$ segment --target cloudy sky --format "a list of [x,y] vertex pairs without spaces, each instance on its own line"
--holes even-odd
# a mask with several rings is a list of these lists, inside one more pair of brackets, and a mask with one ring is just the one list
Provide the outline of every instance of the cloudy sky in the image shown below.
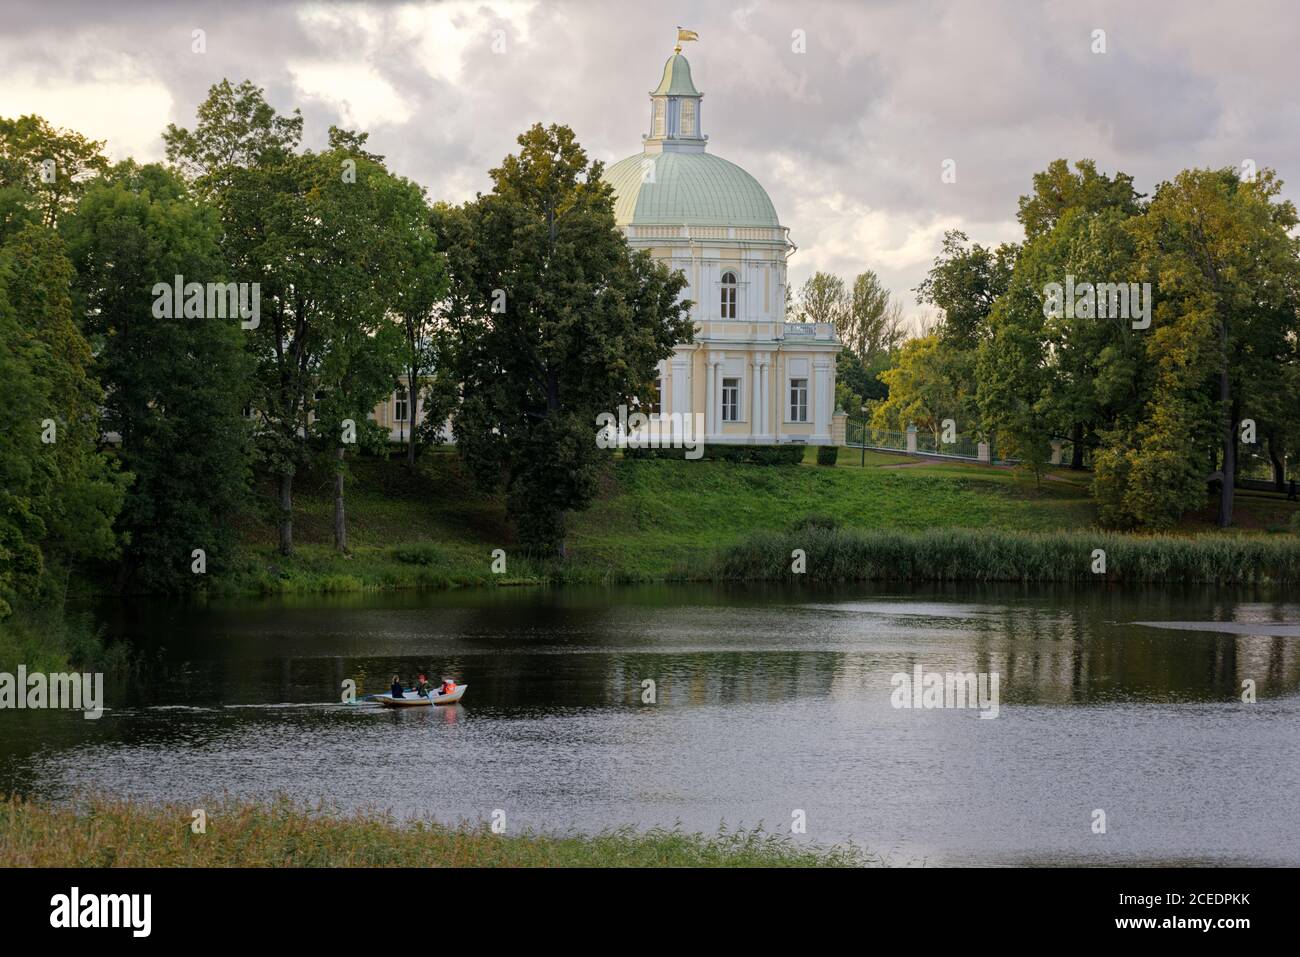
[[[819,268],[850,276],[874,268],[915,314],[913,289],[937,252],[943,230],[958,227],[985,244],[1017,239],[1016,199],[1051,159],[1091,157],[1104,169],[1130,172],[1144,192],[1184,167],[1239,165],[1246,159],[1278,170],[1294,200],[1300,180],[1300,7],[1291,0],[1173,1],[880,0],[876,2],[608,2],[286,3],[240,0],[205,3],[78,0],[52,3],[5,0],[0,26],[0,116],[32,112],[102,140],[115,158],[162,159],[160,132],[168,121],[189,126],[209,86],[223,77],[254,80],[280,110],[303,109],[307,146],[320,146],[331,123],[370,131],[372,148],[437,199],[460,201],[489,186],[486,171],[514,148],[514,136],[535,121],[569,123],[593,157],[611,162],[637,151],[648,122],[647,92],[656,84],[680,23],[699,32],[701,42],[685,44],[697,86],[706,94],[703,120],[711,151],[745,167],[765,185],[799,249],[790,262],[793,284]],[[206,50],[195,53],[195,30],[203,30]],[[951,159],[955,183],[941,176]],[[1093,51],[1103,30],[1105,53]]]

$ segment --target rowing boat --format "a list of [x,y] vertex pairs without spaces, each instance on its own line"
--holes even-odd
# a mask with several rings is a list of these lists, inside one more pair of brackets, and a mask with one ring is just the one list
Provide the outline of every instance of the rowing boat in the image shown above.
[[372,695],[370,699],[375,701],[386,707],[411,707],[454,704],[460,701],[467,688],[467,684],[460,684],[453,692],[443,695],[437,695],[431,694],[425,698],[413,692],[404,693],[400,698],[396,698],[389,694]]

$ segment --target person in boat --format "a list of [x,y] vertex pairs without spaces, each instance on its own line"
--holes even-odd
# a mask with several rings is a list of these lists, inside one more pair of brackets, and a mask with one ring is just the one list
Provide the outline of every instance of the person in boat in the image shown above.
[[444,677],[441,685],[438,691],[439,695],[445,695],[453,693],[457,687],[454,679]]
[[415,691],[419,697],[428,698],[430,690],[430,684],[427,678],[424,674],[420,674],[417,679],[415,686]]
[[400,680],[400,676],[395,674],[393,677],[392,685],[390,691],[391,697],[395,698],[395,699],[404,697],[403,687]]

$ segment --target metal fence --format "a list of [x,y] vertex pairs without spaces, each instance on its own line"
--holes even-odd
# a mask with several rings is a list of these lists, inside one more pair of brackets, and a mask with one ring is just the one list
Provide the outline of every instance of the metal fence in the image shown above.
[[[845,445],[849,447],[975,462],[983,461],[979,455],[979,440],[967,434],[957,434],[952,442],[943,442],[943,435],[919,430],[915,434],[915,450],[909,447],[909,433],[881,430],[868,427],[865,421],[849,419],[846,423]],[[989,461],[1012,465],[1015,460],[997,458],[995,449],[990,442]]]
[[846,421],[846,445],[860,448],[864,446],[870,449],[905,452],[907,448],[907,437],[905,433],[893,432],[868,428],[863,420],[851,420]]

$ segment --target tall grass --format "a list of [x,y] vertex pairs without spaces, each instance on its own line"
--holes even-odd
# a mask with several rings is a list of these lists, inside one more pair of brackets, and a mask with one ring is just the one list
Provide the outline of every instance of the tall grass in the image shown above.
[[[1135,535],[1097,531],[1013,532],[994,529],[934,529],[918,532],[833,528],[814,522],[790,530],[757,533],[717,554],[714,571],[715,578],[747,580],[890,581],[1117,582],[1181,583],[1227,585],[1300,582],[1300,540],[1289,536],[1222,536],[1190,538],[1165,535]],[[792,573],[792,551],[802,548],[807,558],[803,575]],[[1105,552],[1105,573],[1093,572],[1097,548]]]
[[[111,798],[94,798],[77,808],[55,807],[13,798],[0,804],[0,867],[309,867],[362,866],[551,867],[842,867],[879,863],[853,846],[826,847],[795,844],[790,838],[754,829],[708,835],[661,829],[642,831],[625,828],[590,836],[538,834],[497,835],[481,825],[450,827],[424,821],[400,822],[376,812],[334,815],[282,798],[263,803],[228,801],[178,805],[142,805]],[[193,833],[193,808],[206,808],[206,833]]]

